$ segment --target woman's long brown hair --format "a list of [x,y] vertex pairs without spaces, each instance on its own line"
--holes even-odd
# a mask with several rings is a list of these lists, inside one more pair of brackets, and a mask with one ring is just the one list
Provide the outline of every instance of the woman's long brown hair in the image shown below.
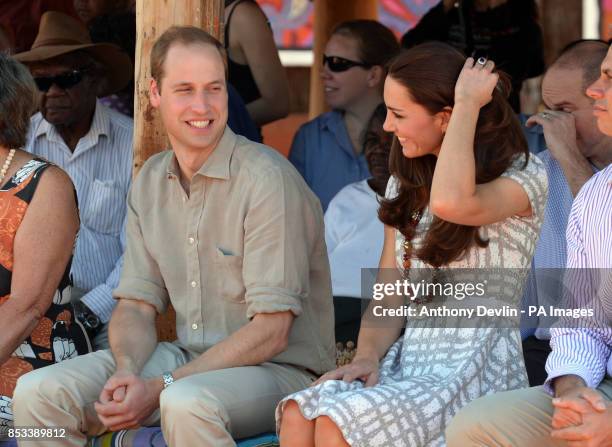
[[[388,75],[407,89],[412,99],[425,108],[433,115],[448,107],[454,107],[454,91],[456,82],[466,59],[462,54],[447,44],[436,42],[429,42],[414,47],[399,54],[390,64]],[[487,183],[497,178],[507,170],[517,156],[524,153],[526,167],[528,159],[528,147],[519,122],[507,100],[510,84],[505,73],[500,73],[500,80],[492,95],[492,100],[480,110],[475,133],[474,151],[477,184]],[[382,222],[399,230],[408,239],[414,238],[414,228],[411,224],[411,217],[415,211],[423,211],[429,204],[431,186],[437,158],[432,155],[409,159],[403,156],[400,143],[394,137],[390,157],[390,172],[399,181],[399,191],[395,198],[382,200],[378,215]],[[461,258],[473,244],[485,248],[489,242],[482,239],[478,232],[479,227],[461,225],[445,221],[434,216],[433,221],[416,256],[428,264],[439,267]]]

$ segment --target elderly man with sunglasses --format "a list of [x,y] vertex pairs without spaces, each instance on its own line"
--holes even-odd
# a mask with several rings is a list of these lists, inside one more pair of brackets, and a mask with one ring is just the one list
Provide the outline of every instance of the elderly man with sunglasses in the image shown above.
[[70,176],[76,188],[79,204],[81,223],[72,269],[74,285],[73,293],[76,315],[87,330],[96,349],[108,347],[106,328],[115,304],[111,291],[117,286],[121,269],[124,246],[123,229],[126,212],[126,199],[131,180],[133,123],[131,119],[107,108],[97,101],[97,96],[105,96],[123,88],[132,76],[132,67],[129,57],[116,46],[108,44],[92,44],[87,29],[77,20],[58,12],[47,12],[42,17],[38,34],[31,50],[14,56],[28,66],[41,93],[40,112],[32,116],[26,150],[47,159],[63,168]]

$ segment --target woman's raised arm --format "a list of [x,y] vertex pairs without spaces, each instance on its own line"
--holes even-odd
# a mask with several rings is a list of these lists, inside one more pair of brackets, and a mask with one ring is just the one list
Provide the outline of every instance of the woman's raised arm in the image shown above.
[[498,82],[499,75],[493,72],[494,64],[491,60],[483,64],[468,58],[458,78],[455,89],[455,103],[449,118],[433,177],[430,199],[430,209],[433,214],[444,220],[461,225],[480,226],[497,222],[514,215],[527,216],[531,214],[531,207],[527,193],[516,181],[508,178],[500,177],[490,182],[477,185],[474,152],[474,139],[480,109],[491,101],[492,93]]

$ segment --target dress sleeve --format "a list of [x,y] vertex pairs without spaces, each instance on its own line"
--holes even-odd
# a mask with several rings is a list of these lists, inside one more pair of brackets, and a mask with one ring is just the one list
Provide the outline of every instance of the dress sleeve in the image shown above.
[[533,154],[529,154],[529,159],[526,167],[524,164],[524,156],[521,155],[516,158],[506,172],[502,174],[502,177],[506,177],[515,181],[524,189],[529,199],[532,209],[533,217],[537,217],[540,222],[543,219],[546,203],[548,191],[548,180],[546,170],[544,164],[538,157]]

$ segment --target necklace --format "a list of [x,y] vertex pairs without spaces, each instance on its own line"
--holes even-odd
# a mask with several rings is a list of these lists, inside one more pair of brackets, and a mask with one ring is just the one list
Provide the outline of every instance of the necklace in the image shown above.
[[0,185],[2,182],[10,166],[16,151],[16,149],[10,149],[10,150],[0,172]]
[[420,220],[421,216],[421,211],[415,211],[412,215],[410,221],[408,225],[408,229],[410,230],[408,235],[404,235],[403,251],[402,260],[402,264],[404,271],[404,275],[405,279],[409,279],[409,270],[411,266],[411,261],[412,251],[413,247],[412,242],[416,228]]
[[[410,282],[410,273],[411,261],[413,249],[413,245],[412,241],[415,235],[416,229],[420,220],[422,215],[422,211],[414,211],[411,217],[408,227],[409,230],[404,237],[402,260],[403,274],[403,279]],[[433,300],[433,295],[430,294],[426,296],[412,297],[411,301],[417,305],[423,305]],[[432,276],[432,283],[438,280],[438,276],[439,268],[435,266]]]

